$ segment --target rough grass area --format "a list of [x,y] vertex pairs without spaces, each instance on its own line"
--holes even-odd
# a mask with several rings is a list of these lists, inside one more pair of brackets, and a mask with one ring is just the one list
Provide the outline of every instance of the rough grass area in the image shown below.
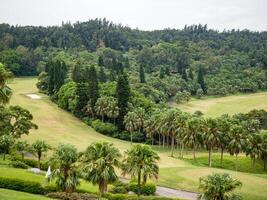
[[0,187],[0,199],[3,200],[52,200],[52,199],[45,197],[41,195],[36,195],[23,192],[11,190],[5,189],[1,189]]
[[242,94],[230,96],[222,97],[213,97],[215,98],[210,97],[201,99],[193,99],[187,103],[181,104],[172,103],[170,104],[181,109],[182,110],[193,113],[194,112],[198,110],[204,113],[206,115],[204,116],[213,117],[219,116],[226,113],[232,115],[238,113],[243,113],[248,112],[253,109],[263,109],[267,110],[267,92],[259,92],[261,93],[247,94]]
[[[53,146],[55,146],[61,143],[70,143],[74,145],[80,150],[84,150],[90,143],[98,141],[107,141],[111,142],[122,151],[123,151],[130,147],[130,143],[102,135],[98,133],[74,117],[69,113],[62,110],[52,103],[47,96],[39,93],[38,92],[35,86],[36,82],[36,78],[23,78],[19,79],[15,79],[10,86],[14,89],[14,94],[11,103],[20,105],[30,110],[34,117],[34,120],[38,125],[40,129],[31,131],[30,136],[24,136],[23,139],[27,139],[30,143],[38,139],[43,139]],[[199,177],[215,172],[225,172],[229,173],[236,178],[243,182],[243,186],[237,192],[243,196],[245,200],[266,200],[267,194],[267,174],[261,174],[238,172],[231,170],[227,170],[214,168],[210,168],[200,165],[194,165],[189,161],[170,157],[170,150],[153,147],[160,154],[160,173],[158,181],[159,185],[180,189],[198,191]],[[246,98],[248,96],[247,102],[251,101],[258,105],[267,104],[267,93],[259,93],[255,94],[236,96]],[[241,110],[245,112],[250,110],[252,103],[247,105],[246,111],[245,109],[244,103],[238,103],[239,100],[234,100],[235,104],[229,103],[226,104],[233,105],[231,109],[225,105],[223,109],[227,109],[233,113],[232,109],[236,109],[237,113]],[[39,94],[42,98],[38,100],[29,99],[25,94]],[[206,152],[201,152],[196,155],[200,158],[208,156]],[[216,106],[208,109],[205,112],[210,114],[216,110]],[[215,101],[214,99],[202,100],[205,101]],[[188,154],[187,158],[191,158],[191,154]],[[9,174],[15,174],[17,172],[10,172]],[[176,152],[176,157],[178,157],[178,152]],[[236,98],[234,97],[224,97],[227,98]],[[201,110],[199,107],[195,110]],[[4,170],[0,169],[1,173]]]

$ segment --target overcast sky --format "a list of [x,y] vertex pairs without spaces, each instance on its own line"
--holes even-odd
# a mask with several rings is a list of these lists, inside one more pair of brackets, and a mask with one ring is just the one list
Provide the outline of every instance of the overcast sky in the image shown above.
[[263,31],[267,31],[267,0],[0,0],[0,23],[7,23],[15,25],[60,25],[62,21],[71,21],[69,22],[84,21],[90,19],[106,17],[108,20],[135,28],[137,27],[142,30],[150,30],[168,28],[183,28],[185,24],[208,24],[208,27],[219,30],[237,28]]

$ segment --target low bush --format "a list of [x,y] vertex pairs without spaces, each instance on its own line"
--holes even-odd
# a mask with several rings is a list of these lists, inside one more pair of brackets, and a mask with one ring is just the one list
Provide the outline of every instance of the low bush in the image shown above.
[[[14,156],[12,157],[12,161],[22,162],[23,163],[30,167],[37,168],[38,168],[38,161],[34,159],[26,158],[22,160],[22,158]],[[49,167],[49,163],[47,162],[42,162],[41,160],[41,170],[45,170],[45,172],[48,168]]]
[[117,127],[114,124],[110,123],[106,123],[102,122],[99,120],[95,120],[92,122],[92,126],[96,131],[106,135],[112,136],[118,131]]
[[55,192],[53,193],[48,193],[46,196],[50,198],[60,199],[65,200],[96,200],[97,198],[97,197],[93,195],[86,193],[88,194],[78,193],[73,193],[59,192]]
[[38,183],[30,181],[20,180],[19,179],[3,178],[1,176],[0,181],[0,188],[4,188],[7,189],[21,191],[36,194],[43,194],[47,193],[49,189],[47,188],[42,187],[40,183]]
[[[142,195],[154,195],[156,191],[156,185],[153,183],[148,183],[144,185],[142,184],[141,183],[140,191]],[[129,191],[131,191],[137,193],[138,193],[138,184],[136,182],[133,182],[129,183],[129,187],[128,185]]]
[[29,168],[29,166],[23,162],[19,161],[12,161],[8,164],[11,166],[15,168],[20,168],[25,169]]
[[129,191],[127,191],[127,187],[123,186],[116,186],[112,187],[112,189],[110,191],[111,193],[116,194],[125,194]]

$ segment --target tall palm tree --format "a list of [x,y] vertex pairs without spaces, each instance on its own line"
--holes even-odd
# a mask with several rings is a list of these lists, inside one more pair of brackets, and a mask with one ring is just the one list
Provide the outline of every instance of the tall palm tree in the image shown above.
[[260,156],[263,161],[264,165],[264,170],[266,170],[267,160],[267,132],[261,134],[262,140],[261,147]]
[[132,143],[132,137],[133,131],[134,133],[137,129],[138,131],[139,123],[141,122],[139,122],[137,114],[134,112],[128,112],[126,116],[124,118],[124,122],[126,130],[130,132],[131,136],[131,145]]
[[209,167],[213,166],[212,165],[212,152],[214,147],[218,144],[220,140],[219,139],[218,127],[218,123],[217,119],[208,118],[205,122],[204,126],[203,127],[204,135],[203,133],[203,138],[204,144],[209,152],[209,159],[208,157]]
[[22,160],[24,160],[24,156],[27,151],[28,151],[30,146],[29,145],[27,141],[25,140],[20,140],[22,141],[18,141],[15,145],[15,148],[21,155]]
[[110,143],[104,142],[98,142],[100,143],[95,143],[90,145],[86,150],[82,158],[83,173],[83,177],[94,184],[98,184],[100,193],[100,196],[104,194],[107,190],[107,184],[111,183],[117,180],[118,178],[115,171],[115,167],[120,167],[120,164],[119,159],[121,156],[119,150]]
[[146,145],[142,145],[138,144],[139,145],[134,145],[131,149],[125,152],[126,157],[123,160],[123,165],[122,167],[123,175],[129,174],[132,176],[137,176],[138,180],[138,195],[140,195],[141,177],[145,178],[144,179],[143,181],[145,184],[147,176],[152,178],[152,177],[157,179],[158,177],[159,169],[158,165],[159,157],[156,152],[153,151],[150,147]]
[[246,146],[246,154],[250,156],[252,160],[252,166],[254,170],[255,165],[256,157],[260,157],[262,146],[262,139],[263,139],[261,135],[261,134],[257,133],[259,134],[253,133],[255,134],[250,134],[248,137],[248,142]]
[[12,93],[11,89],[7,86],[7,81],[12,78],[12,73],[6,70],[3,64],[1,62],[0,65],[0,104],[4,104],[8,103],[10,98],[11,98]]
[[117,105],[116,99],[112,97],[109,97],[108,100],[107,114],[107,118],[108,116],[111,120],[112,118],[114,123],[115,123],[115,119],[118,117],[119,113],[119,109]]
[[199,142],[200,141],[198,141],[201,129],[202,119],[198,117],[193,117],[189,119],[186,124],[185,134],[183,134],[183,139],[185,143],[193,149],[193,158],[195,162],[195,151],[197,146]]
[[139,132],[141,132],[141,130],[144,126],[145,121],[146,117],[146,114],[144,109],[140,107],[139,107],[134,110],[134,111],[138,117],[138,122],[137,124]]
[[95,111],[98,116],[101,116],[102,122],[104,122],[104,118],[106,114],[107,115],[108,110],[108,106],[109,102],[107,97],[102,97],[98,98],[98,99],[95,105]]
[[41,166],[41,158],[43,154],[44,153],[46,152],[51,148],[50,145],[49,145],[43,140],[37,140],[31,145],[31,149],[33,153],[37,156],[38,160],[38,167],[40,170]]
[[218,147],[220,147],[221,151],[221,157],[220,164],[222,168],[223,160],[223,155],[224,151],[227,147],[229,143],[230,139],[229,134],[230,130],[232,123],[231,125],[231,120],[230,116],[226,115],[222,115],[222,116],[218,118],[218,128],[219,140]]
[[55,169],[52,173],[52,178],[56,178],[56,184],[59,189],[66,192],[74,192],[76,188],[80,183],[79,178],[78,179],[79,175],[77,168],[76,162],[78,159],[78,152],[76,148],[72,145],[68,144],[60,144],[55,150],[53,155],[50,161],[52,161],[51,162],[55,168]]
[[230,141],[228,146],[230,154],[236,156],[236,162],[235,167],[237,171],[237,157],[238,155],[242,150],[247,142],[247,140],[245,132],[242,126],[240,125],[233,125],[230,131]]

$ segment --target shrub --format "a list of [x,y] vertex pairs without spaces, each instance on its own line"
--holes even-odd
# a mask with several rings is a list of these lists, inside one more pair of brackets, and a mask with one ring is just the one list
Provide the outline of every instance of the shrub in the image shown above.
[[19,161],[11,161],[9,165],[15,168],[18,168],[27,169],[29,166],[23,162]]
[[110,191],[111,193],[116,194],[125,194],[129,191],[127,191],[127,187],[123,186],[114,186]]
[[[156,191],[156,185],[152,183],[148,183],[144,185],[141,185],[141,186],[140,190],[141,194],[146,195],[154,195]],[[136,182],[133,182],[129,183],[129,191],[131,191],[137,193],[138,191],[138,184]]]
[[[38,168],[38,161],[34,159],[26,158],[23,160],[19,157],[14,156],[13,158],[12,156],[12,161],[16,161],[21,162],[27,165],[28,166],[35,168]],[[47,162],[41,162],[41,170],[47,170],[49,166],[49,163]]]
[[53,193],[48,193],[46,196],[50,198],[53,198],[65,200],[96,200],[97,198],[97,197],[93,195],[86,193],[88,194],[78,193],[73,193],[59,192],[55,192]]
[[47,189],[42,187],[40,183],[36,183],[36,182],[22,180],[16,179],[6,178],[0,177],[0,188],[3,188],[8,189],[21,191],[36,194],[45,194],[47,191]]
[[103,134],[111,136],[115,134],[116,133],[118,129],[117,128],[114,124],[110,123],[106,123],[102,122],[99,120],[94,120],[92,123],[92,127],[97,131]]

